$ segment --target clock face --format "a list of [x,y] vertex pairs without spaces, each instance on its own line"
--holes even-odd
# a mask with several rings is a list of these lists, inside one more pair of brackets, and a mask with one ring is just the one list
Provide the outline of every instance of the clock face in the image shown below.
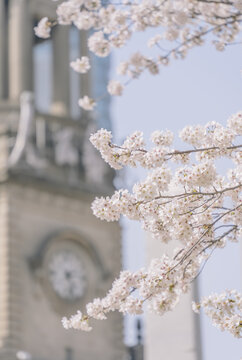
[[74,252],[67,250],[62,250],[52,255],[49,261],[48,268],[48,273],[50,282],[54,290],[62,299],[74,301],[80,299],[84,295],[86,288],[86,273],[83,265],[81,260]]

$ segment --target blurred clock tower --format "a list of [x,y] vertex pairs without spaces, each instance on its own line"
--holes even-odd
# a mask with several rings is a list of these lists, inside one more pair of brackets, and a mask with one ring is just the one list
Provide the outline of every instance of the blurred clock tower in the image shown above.
[[64,330],[61,325],[61,317],[73,314],[79,309],[84,310],[85,304],[93,298],[105,295],[121,266],[120,245],[120,230],[118,225],[101,222],[92,215],[90,205],[95,196],[108,194],[113,191],[112,182],[113,176],[89,144],[88,138],[91,131],[100,126],[110,128],[108,99],[101,104],[93,119],[76,106],[77,98],[86,94],[97,95],[101,93],[108,75],[109,60],[92,59],[93,67],[91,73],[81,78],[69,69],[69,62],[82,55],[87,55],[85,35],[68,26],[56,27],[50,40],[45,41],[35,38],[32,28],[43,15],[54,19],[56,3],[49,0],[0,0],[0,209],[0,360],[15,360],[17,351],[22,350],[31,354],[33,360],[124,360],[124,349],[122,335],[122,320],[119,314],[114,314],[105,322],[96,322],[93,332],[89,334]]

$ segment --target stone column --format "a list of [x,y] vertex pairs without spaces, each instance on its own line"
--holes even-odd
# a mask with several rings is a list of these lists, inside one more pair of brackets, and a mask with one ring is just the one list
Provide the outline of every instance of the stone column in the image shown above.
[[13,100],[18,100],[20,95],[24,91],[31,91],[33,87],[33,65],[32,56],[33,28],[33,24],[28,0],[10,0],[9,3],[9,97]]
[[6,57],[7,59],[6,53],[7,55],[7,44],[6,39],[7,35],[6,26],[6,13],[5,2],[4,0],[0,0],[0,99],[2,99],[6,97],[7,90],[6,77],[6,73],[7,67],[6,69],[7,64]]
[[52,40],[53,38],[53,89],[51,111],[54,114],[63,116],[69,114],[70,102],[70,82],[69,73],[70,69],[69,60],[69,27],[65,26],[57,26],[53,31]]
[[11,208],[9,191],[11,191],[7,185],[0,184],[0,211],[1,221],[0,234],[1,238],[0,255],[0,289],[1,293],[0,312],[0,359],[9,360],[16,360],[16,353],[22,348],[21,343],[21,337],[22,331],[21,324],[22,308],[23,310],[21,283],[22,276],[20,264],[19,247],[18,243],[19,239],[19,235],[17,232],[15,219],[17,219],[16,214],[13,207]]
[[[84,95],[92,96],[91,91],[91,81],[90,76],[91,72],[90,71],[86,74],[82,74],[81,77],[81,97],[86,96]],[[80,31],[80,55],[83,56],[89,56],[89,53],[87,43],[87,32],[85,31]]]

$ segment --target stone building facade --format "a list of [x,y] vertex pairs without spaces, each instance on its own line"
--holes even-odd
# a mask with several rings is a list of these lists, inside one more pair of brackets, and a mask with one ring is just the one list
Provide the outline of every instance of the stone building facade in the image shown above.
[[[0,360],[15,360],[17,351],[22,350],[31,354],[33,360],[123,360],[125,355],[123,340],[122,320],[120,314],[114,314],[105,322],[96,322],[93,332],[89,334],[64,330],[61,325],[61,317],[73,314],[79,309],[84,309],[85,304],[94,297],[103,296],[120,270],[121,265],[120,242],[120,227],[116,224],[108,224],[97,219],[91,214],[90,205],[95,196],[112,192],[112,176],[88,142],[88,135],[95,124],[85,113],[73,115],[69,92],[73,91],[85,94],[92,90],[92,80],[87,76],[83,78],[82,83],[72,89],[71,74],[68,70],[70,58],[71,29],[67,27],[55,28],[51,42],[52,78],[49,82],[49,88],[36,90],[36,71],[34,59],[34,48],[42,42],[34,38],[33,27],[37,20],[44,16],[54,17],[56,3],[48,0],[0,0],[0,220]],[[79,50],[83,55],[87,52],[84,45],[85,35],[79,34]],[[107,74],[108,64],[100,64],[106,67],[105,71],[97,64],[95,71]],[[48,100],[41,109],[41,99],[49,91],[50,95]],[[109,111],[105,108],[100,110],[99,116]],[[38,73],[39,79],[44,78],[44,73]],[[34,102],[34,94],[37,98]]]

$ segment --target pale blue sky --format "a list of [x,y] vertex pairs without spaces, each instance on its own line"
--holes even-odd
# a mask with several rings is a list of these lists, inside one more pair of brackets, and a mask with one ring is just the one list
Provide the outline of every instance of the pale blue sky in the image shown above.
[[[112,101],[112,116],[114,129],[117,141],[135,130],[142,130],[148,138],[152,130],[168,128],[176,133],[183,127],[190,124],[202,124],[214,120],[225,124],[227,117],[241,109],[242,101],[242,78],[240,72],[242,68],[242,54],[240,45],[228,47],[225,52],[217,52],[210,44],[192,50],[186,59],[174,61],[167,67],[163,67],[159,76],[153,76],[146,73],[138,80],[132,82],[126,89],[123,96]],[[225,249],[217,251],[207,264],[200,279],[200,286],[201,294],[207,295],[213,291],[221,291],[225,288],[236,288],[241,290],[241,274],[240,259],[241,249],[239,244],[230,244]],[[239,359],[242,355],[242,348],[241,341],[234,339],[231,335],[221,332],[212,326],[210,320],[202,316],[203,360],[218,360]],[[143,264],[144,260],[144,242],[142,233],[138,223],[125,222],[124,237],[124,261],[126,267],[133,269]],[[140,51],[147,52],[146,42],[148,34],[138,34],[127,47],[116,52],[113,56],[112,78],[116,78],[115,69],[119,61],[126,60],[131,52]],[[140,171],[130,173],[130,182],[137,181]],[[133,334],[130,328],[127,337],[132,342]],[[219,167],[223,169],[223,163]]]

